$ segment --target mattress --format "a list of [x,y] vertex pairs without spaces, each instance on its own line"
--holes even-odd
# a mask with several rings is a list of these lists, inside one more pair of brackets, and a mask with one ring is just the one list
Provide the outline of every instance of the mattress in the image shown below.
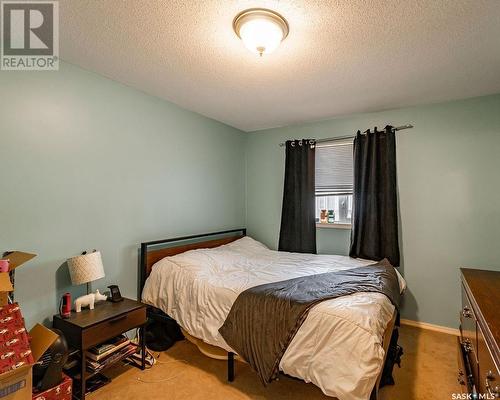
[[[145,284],[142,296],[144,302],[162,310],[173,318],[191,335],[209,344],[233,351],[218,332],[239,293],[253,286],[303,276],[348,269],[371,264],[373,261],[354,259],[345,256],[304,254],[273,251],[248,236],[228,244],[212,249],[198,249],[165,258],[155,264]],[[280,363],[280,371],[316,385],[327,395],[344,400],[369,399],[382,365],[384,356],[383,341],[384,330],[394,314],[394,306],[384,294],[362,292],[322,302],[313,307],[286,351]],[[404,279],[398,274],[401,291],[405,288]]]

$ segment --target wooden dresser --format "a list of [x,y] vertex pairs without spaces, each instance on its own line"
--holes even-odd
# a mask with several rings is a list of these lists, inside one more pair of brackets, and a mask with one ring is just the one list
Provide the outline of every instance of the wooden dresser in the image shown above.
[[461,268],[462,308],[460,315],[460,337],[458,341],[459,359],[459,374],[458,379],[466,392],[484,395],[477,398],[491,399],[500,398],[500,352],[499,348],[500,338],[500,272],[474,269]]

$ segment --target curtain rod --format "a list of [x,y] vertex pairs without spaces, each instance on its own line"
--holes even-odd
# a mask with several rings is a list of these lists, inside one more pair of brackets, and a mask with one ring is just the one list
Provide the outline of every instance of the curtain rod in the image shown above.
[[[348,139],[355,138],[355,135],[347,135],[349,136],[344,136],[328,138],[318,139],[314,141],[317,143],[328,142],[338,140]],[[406,129],[410,129],[414,127],[412,124],[407,124],[405,125],[404,125],[393,128],[394,131],[398,131]],[[285,142],[283,142],[278,145],[281,147],[285,146]]]

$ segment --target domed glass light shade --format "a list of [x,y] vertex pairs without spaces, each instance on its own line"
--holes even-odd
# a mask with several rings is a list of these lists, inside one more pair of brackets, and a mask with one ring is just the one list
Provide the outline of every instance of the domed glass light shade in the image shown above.
[[235,32],[241,39],[246,47],[251,51],[260,55],[269,54],[276,50],[280,44],[287,36],[289,32],[289,27],[287,21],[280,15],[272,10],[256,8],[246,10],[238,14],[233,21],[233,28]]

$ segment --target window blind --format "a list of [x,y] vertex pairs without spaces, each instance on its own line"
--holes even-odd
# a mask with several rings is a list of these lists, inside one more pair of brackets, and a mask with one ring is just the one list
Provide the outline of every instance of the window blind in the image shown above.
[[353,194],[353,139],[343,139],[322,143],[318,143],[316,146],[315,188],[316,196],[339,195]]

